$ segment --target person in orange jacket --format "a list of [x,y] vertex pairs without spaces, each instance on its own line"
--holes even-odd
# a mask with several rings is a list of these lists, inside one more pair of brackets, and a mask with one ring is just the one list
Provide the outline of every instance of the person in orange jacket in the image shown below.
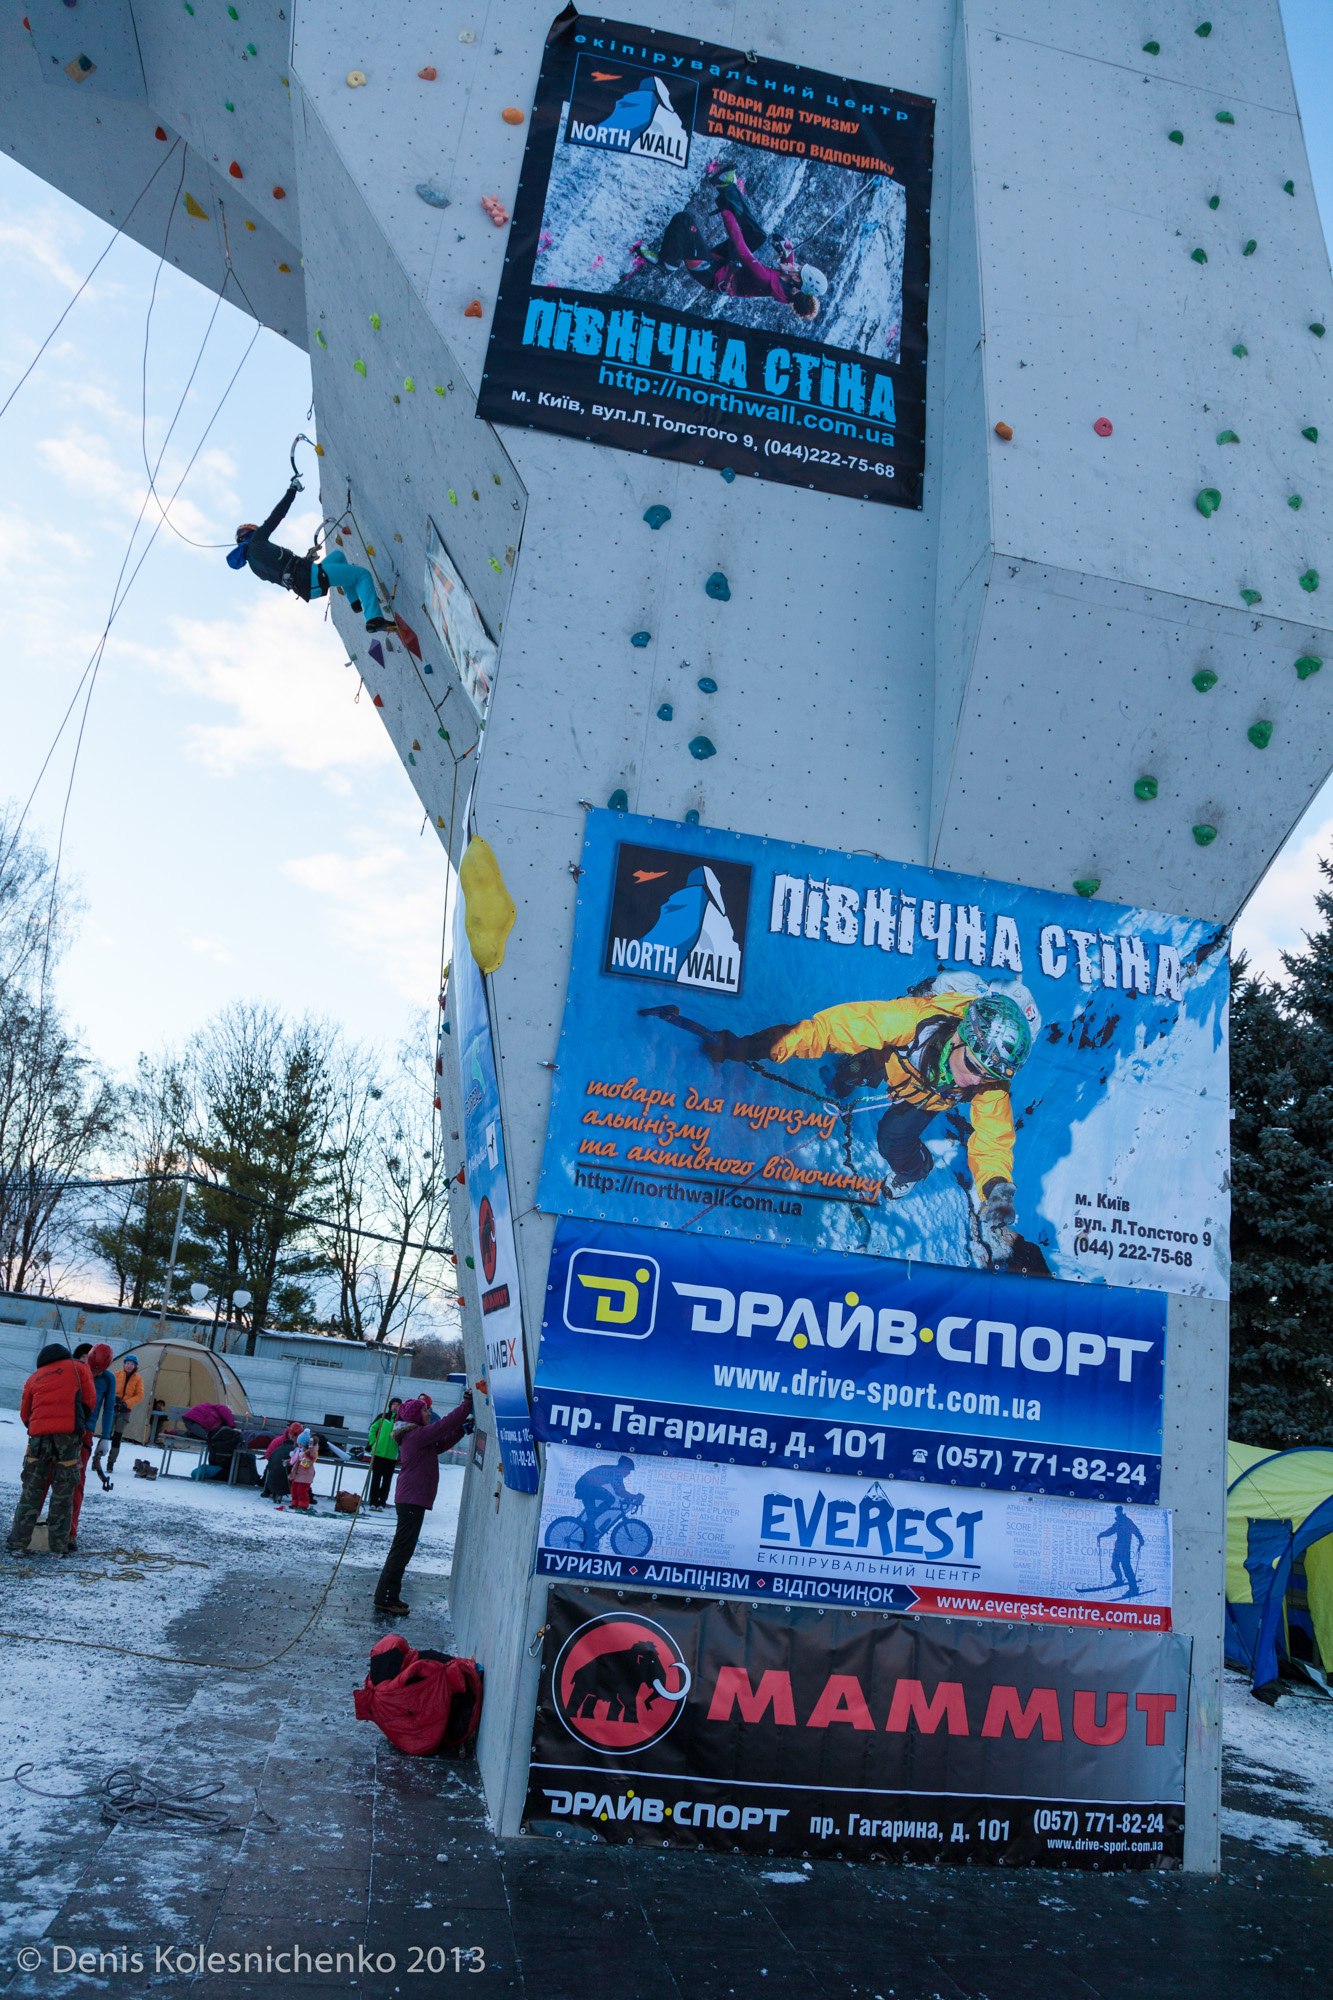
[[75,1360],[66,1348],[56,1342],[41,1348],[34,1372],[24,1381],[19,1412],[30,1437],[23,1462],[21,1491],[6,1544],[10,1555],[26,1556],[48,1482],[51,1490],[48,1524],[50,1553],[61,1556],[68,1552],[74,1496],[80,1473],[80,1447],[97,1399],[92,1376],[85,1362]]
[[113,1471],[128,1425],[144,1396],[144,1384],[136,1353],[128,1353],[122,1357],[122,1362],[115,1374],[115,1399],[111,1450],[107,1462],[108,1475]]

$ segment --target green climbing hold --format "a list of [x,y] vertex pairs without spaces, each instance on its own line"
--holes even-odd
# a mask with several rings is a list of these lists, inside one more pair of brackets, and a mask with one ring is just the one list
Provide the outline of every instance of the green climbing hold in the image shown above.
[[367,370],[366,365],[363,359],[358,358],[353,364],[354,371],[364,378],[367,374]]
[[1298,658],[1294,665],[1299,679],[1306,680],[1321,669],[1323,662],[1320,656],[1305,655]]
[[231,101],[224,100],[224,108],[230,113],[234,113],[235,109],[235,104]]
[[1168,138],[1171,143],[1184,146],[1184,135],[1182,130],[1174,129],[1168,133]]
[[1294,181],[1289,179],[1283,183],[1284,191],[1290,195],[1294,196],[1296,191]]
[[1249,349],[1242,343],[1237,342],[1232,348],[1231,351],[1234,356],[1238,358],[1244,358],[1248,356]]
[[673,719],[674,711],[672,704],[664,701],[656,710],[657,718],[665,722]]
[[1247,734],[1248,740],[1256,747],[1262,749],[1267,748],[1271,740],[1273,732],[1273,723],[1269,720],[1265,719],[1254,722],[1248,729]]
[[645,649],[651,642],[651,635],[646,629],[632,633],[630,644],[639,649]]
[[1293,493],[1288,498],[1288,506],[1294,510],[1299,510],[1303,503],[1302,496],[1298,493]]
[[1158,795],[1158,781],[1154,776],[1146,775],[1136,779],[1133,790],[1136,798],[1142,801],[1148,801],[1156,799]]
[[1229,111],[1223,110],[1215,114],[1216,118],[1216,122],[1223,124],[1234,125],[1236,121],[1233,113]]
[[1204,21],[1197,26],[1194,32],[1199,38],[1206,38],[1210,36],[1212,31],[1212,24],[1208,21]]
[[459,505],[456,491],[451,488],[447,490],[447,497],[450,504],[455,506]]
[[1214,670],[1207,668],[1201,668],[1192,677],[1192,684],[1201,693],[1209,691],[1218,682],[1218,675]]
[[247,43],[246,48],[247,55],[256,56],[258,52],[256,46],[252,43]]
[[314,337],[318,345],[322,348],[327,349],[328,344],[322,329],[315,329]]
[[708,737],[701,735],[691,740],[688,747],[692,757],[700,761],[710,758],[716,754],[716,747]]
[[437,730],[438,737],[446,742],[451,740],[449,731],[441,725]]
[[1253,255],[1257,249],[1257,239],[1248,239],[1245,243],[1242,250],[1242,255],[1247,257]]
[[448,392],[444,385],[434,384],[434,393],[442,398],[446,396]]
[[1322,323],[1315,322],[1309,324],[1309,331],[1317,337],[1322,338],[1326,335],[1326,326]]
[[612,792],[607,801],[608,809],[618,812],[628,812],[628,796],[626,790],[619,788]]
[[1318,441],[1319,433],[1317,427],[1312,425],[1303,428],[1301,434],[1304,438],[1313,443]]
[[377,312],[372,312],[369,316],[369,323],[372,328],[378,331],[381,327],[381,315]]
[[234,21],[239,20],[239,14],[237,9],[233,6],[229,5],[227,8],[227,13],[229,18]]
[[1221,506],[1221,495],[1218,489],[1202,489],[1196,496],[1196,509],[1206,518],[1210,518]]
[[725,602],[730,600],[731,594],[729,583],[725,575],[719,571],[715,571],[708,578],[705,585],[706,594],[716,601]]
[[1142,45],[1143,52],[1147,53],[1154,56],[1160,54],[1161,46],[1159,42],[1154,39],[1146,42]]
[[1199,846],[1207,846],[1216,838],[1217,828],[1207,823],[1194,824],[1192,831],[1194,839]]
[[1243,587],[1238,593],[1247,606],[1252,607],[1258,604],[1262,601],[1260,592],[1251,588]]
[[692,825],[698,825],[700,822],[700,814],[698,809],[689,809],[685,814],[685,823]]
[[404,392],[415,393],[416,388],[415,379],[409,376],[404,378],[403,385]]
[[410,751],[407,754],[407,762],[411,765],[415,765],[416,761],[415,754]]
[[1300,587],[1309,594],[1319,590],[1320,579],[1317,570],[1310,568],[1299,577]]
[[401,396],[396,392],[392,394],[392,399],[395,404],[401,404]]
[[1220,205],[1220,195],[1214,194],[1209,198],[1208,203],[1209,208],[1214,211],[1218,209]]
[[1240,442],[1239,435],[1233,430],[1227,429],[1218,433],[1216,442],[1220,445],[1229,444],[1236,444]]
[[1087,899],[1095,897],[1101,886],[1101,878],[1084,878],[1073,881],[1074,892],[1081,897]]
[[1201,265],[1205,264],[1209,261],[1206,251],[1200,247],[1196,247],[1190,254],[1192,260]]
[[488,562],[494,573],[498,574],[502,574],[502,565],[499,559],[492,556],[488,558]]
[[190,0],[184,0],[185,11],[193,17],[195,9]]
[[656,504],[651,506],[644,512],[643,519],[650,529],[658,530],[672,518],[670,508],[662,504]]
[[697,685],[699,690],[707,694],[717,693],[718,687],[717,681],[711,676],[703,676],[698,679]]

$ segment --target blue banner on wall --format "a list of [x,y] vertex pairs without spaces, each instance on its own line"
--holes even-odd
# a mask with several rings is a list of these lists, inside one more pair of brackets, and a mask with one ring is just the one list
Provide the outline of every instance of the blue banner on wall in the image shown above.
[[1011,1277],[563,1221],[557,1227],[547,1291],[533,1420],[539,1436],[592,1448],[1096,1498],[1154,1501],[1159,1490],[1166,1311],[1164,1296]]
[[602,811],[588,815],[571,974],[538,1201],[547,1211],[668,1230],[1111,1285],[1225,1297],[1228,1213],[1227,954],[1217,925],[847,854]]

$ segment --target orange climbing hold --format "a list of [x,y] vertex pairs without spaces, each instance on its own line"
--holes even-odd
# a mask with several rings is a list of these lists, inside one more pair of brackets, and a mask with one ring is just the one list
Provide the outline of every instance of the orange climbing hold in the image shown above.
[[291,270],[290,265],[284,262],[280,262],[277,267],[280,273],[289,274]]
[[496,195],[482,195],[481,206],[496,227],[505,227],[510,219],[508,210]]
[[515,126],[523,124],[525,119],[525,114],[521,109],[515,106],[506,106],[501,113],[502,119],[508,124]]
[[229,175],[238,180],[243,179],[243,173],[241,168],[236,161],[232,161],[229,166],[228,171]]
[[996,423],[994,427],[995,435],[1003,441],[1011,441],[1014,435],[1012,427],[1005,422],[1001,421]]
[[158,125],[155,129],[154,135],[157,140],[162,141],[166,141],[168,136],[166,131],[162,126]]
[[484,315],[481,300],[473,298],[464,309],[464,316],[471,318],[480,318]]
[[279,185],[275,185],[272,189],[272,197],[277,200],[281,200],[286,198],[286,189]]
[[426,65],[417,72],[418,77],[422,80],[431,81],[436,81],[438,72],[436,68],[432,65]]

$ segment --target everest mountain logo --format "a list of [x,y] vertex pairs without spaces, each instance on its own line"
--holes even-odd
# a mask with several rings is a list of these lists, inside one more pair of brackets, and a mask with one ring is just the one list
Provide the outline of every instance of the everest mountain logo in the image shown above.
[[688,166],[692,126],[698,87],[673,78],[674,92],[662,76],[621,67],[614,71],[595,69],[581,56],[573,85],[565,135],[566,141],[684,169]]
[[714,993],[737,994],[740,989],[750,893],[751,867],[717,859],[705,863],[689,855],[622,842],[618,849],[604,970],[612,974],[653,980]]

